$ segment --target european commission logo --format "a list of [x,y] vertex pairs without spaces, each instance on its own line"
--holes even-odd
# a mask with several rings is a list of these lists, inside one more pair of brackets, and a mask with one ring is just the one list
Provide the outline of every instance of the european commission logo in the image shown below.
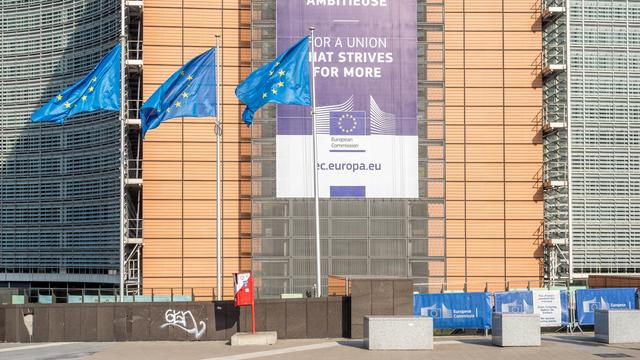
[[364,111],[350,111],[346,112],[330,112],[330,135],[355,136],[362,136],[367,135],[366,115]]

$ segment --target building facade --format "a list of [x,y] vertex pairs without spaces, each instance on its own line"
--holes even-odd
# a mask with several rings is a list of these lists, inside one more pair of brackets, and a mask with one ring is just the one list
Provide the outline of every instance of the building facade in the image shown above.
[[[320,200],[323,286],[327,275],[348,276],[409,277],[425,288],[478,290],[542,284],[543,276],[542,122],[541,29],[540,6],[534,1],[442,1],[418,0],[419,121],[419,199]],[[182,2],[148,0],[144,1],[144,93],[147,98],[161,82],[187,60],[214,44],[214,34],[222,34],[223,140],[223,246],[224,296],[231,296],[232,272],[253,270],[260,296],[312,292],[314,287],[313,202],[305,199],[280,199],[275,196],[275,107],[264,107],[250,130],[240,123],[241,108],[232,91],[251,70],[275,58],[275,0],[231,1],[186,0]],[[205,292],[215,288],[215,138],[212,119],[175,119],[164,124],[144,139],[144,226],[143,287]]]
[[[240,121],[243,108],[234,95],[235,86],[254,69],[276,57],[276,0],[149,0],[125,2],[88,0],[78,3],[3,1],[1,70],[2,164],[1,270],[7,281],[78,281],[118,285],[122,264],[124,285],[129,293],[182,294],[211,297],[216,286],[216,152],[214,118],[182,118],[169,120],[140,140],[138,110],[142,101],[189,59],[215,45],[215,35],[221,35],[220,63],[222,140],[222,296],[232,297],[232,273],[253,271],[259,296],[268,297],[286,293],[313,293],[315,278],[313,202],[303,198],[276,198],[275,107],[268,106],[258,113],[254,127],[248,128]],[[554,76],[562,82],[562,68],[547,73],[548,26],[563,17],[546,17],[538,0],[417,0],[418,152],[419,196],[414,199],[324,199],[320,200],[323,290],[326,294],[327,276],[409,277],[422,290],[496,290],[542,284],[553,265],[552,246],[542,246],[550,227],[543,227],[543,206],[550,210],[552,191],[564,191],[547,186],[551,167],[543,168],[543,157],[551,159],[549,130],[543,135],[550,89]],[[56,93],[77,81],[119,40],[123,10],[127,48],[124,67],[126,107],[123,115],[100,113],[80,116],[63,126],[29,124],[29,114]],[[570,222],[560,214],[558,224]]]
[[86,74],[117,43],[120,32],[120,1],[85,0],[77,3],[50,1],[16,1],[2,0],[2,17],[0,39],[0,129],[2,141],[0,147],[0,208],[0,286],[26,286],[37,283],[51,284],[98,283],[115,284],[119,282],[120,204],[120,123],[115,113],[97,113],[79,116],[64,126],[30,124],[31,113]]
[[550,276],[553,281],[579,281],[591,274],[630,274],[639,272],[640,250],[638,242],[640,227],[638,208],[638,165],[640,149],[637,145],[638,134],[640,130],[637,93],[639,52],[637,36],[640,31],[640,4],[629,1],[549,1],[545,5],[545,54],[549,60],[546,66],[545,89],[545,112],[549,114],[545,127],[545,144],[546,178],[545,201],[546,241],[553,250],[549,252]]
[[[135,104],[139,103],[141,53],[138,46],[139,36],[140,6],[124,6],[124,2],[89,0],[73,2],[43,1],[24,2],[7,0],[0,3],[2,11],[0,61],[1,172],[0,177],[0,287],[19,287],[32,289],[37,293],[39,288],[77,289],[126,287],[134,291],[139,285],[139,251],[141,242],[140,207],[139,122],[134,121]],[[120,41],[125,43],[122,64],[124,105],[122,112],[96,112],[67,119],[64,125],[31,123],[31,114],[45,103],[81,79]]]

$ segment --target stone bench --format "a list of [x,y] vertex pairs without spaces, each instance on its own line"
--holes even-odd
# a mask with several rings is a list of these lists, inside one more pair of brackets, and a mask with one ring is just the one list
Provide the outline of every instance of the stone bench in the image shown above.
[[541,340],[540,319],[538,314],[504,313],[493,313],[492,318],[492,343],[498,346],[507,347],[541,346]]
[[594,315],[595,319],[594,327],[595,339],[597,341],[610,344],[623,343],[635,343],[640,342],[640,310],[596,310]]
[[411,316],[364,316],[364,346],[371,350],[428,350],[433,349],[433,319],[429,317]]

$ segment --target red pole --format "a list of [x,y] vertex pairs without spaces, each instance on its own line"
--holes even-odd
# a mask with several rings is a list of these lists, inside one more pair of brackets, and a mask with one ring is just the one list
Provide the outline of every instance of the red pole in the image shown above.
[[255,318],[255,304],[252,300],[251,308],[252,326],[252,332],[254,335],[256,331]]

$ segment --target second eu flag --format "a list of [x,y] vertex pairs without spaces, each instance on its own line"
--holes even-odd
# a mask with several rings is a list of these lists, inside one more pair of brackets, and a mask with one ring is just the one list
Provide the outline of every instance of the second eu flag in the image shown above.
[[141,116],[143,136],[148,131],[157,127],[164,121],[178,117],[197,117],[216,116],[217,95],[216,90],[216,49],[213,48],[191,60],[176,72],[151,95],[141,108]]
[[250,126],[253,122],[254,113],[261,107],[268,103],[311,106],[309,71],[309,37],[304,37],[274,60],[251,73],[236,89],[236,95],[238,99],[247,105],[242,117],[245,123]]

